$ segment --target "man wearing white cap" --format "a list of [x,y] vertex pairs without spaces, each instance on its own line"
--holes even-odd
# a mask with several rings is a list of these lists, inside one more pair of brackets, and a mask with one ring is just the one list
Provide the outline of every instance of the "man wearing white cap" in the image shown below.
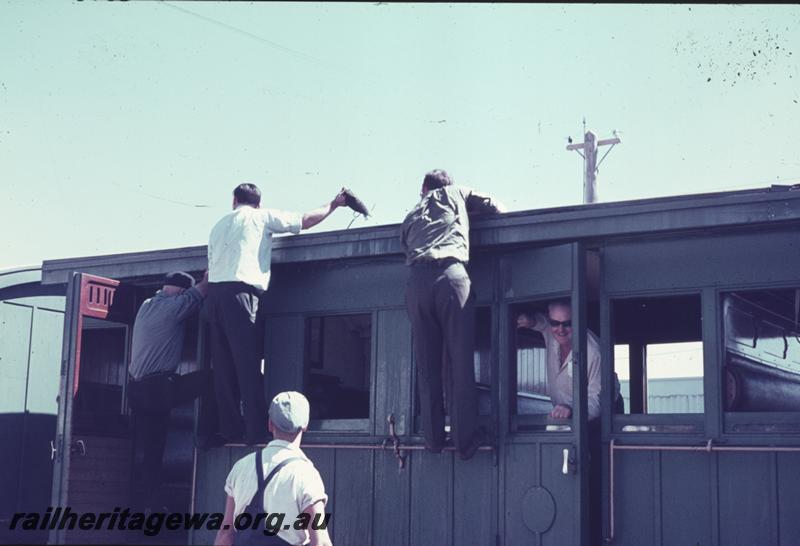
[[[226,480],[225,489],[227,496],[223,526],[216,535],[215,545],[251,544],[263,546],[288,545],[333,546],[326,528],[316,529],[314,523],[323,523],[327,527],[325,508],[327,497],[320,474],[299,447],[309,421],[310,406],[305,396],[295,390],[277,394],[270,404],[268,427],[274,438],[266,447],[235,462]],[[260,514],[269,514],[257,529],[235,530],[234,519],[244,512],[252,513],[254,522]],[[294,529],[301,516],[313,523],[306,529]],[[274,514],[283,514],[286,518],[276,523]]]

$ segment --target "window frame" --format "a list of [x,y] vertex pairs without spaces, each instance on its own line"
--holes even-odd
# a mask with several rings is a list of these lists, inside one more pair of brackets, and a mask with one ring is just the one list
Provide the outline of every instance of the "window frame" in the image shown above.
[[[715,358],[717,366],[715,377],[719,384],[720,394],[716,410],[719,416],[721,436],[740,439],[750,437],[757,438],[756,442],[766,442],[780,444],[795,444],[800,433],[800,411],[793,412],[787,411],[729,411],[725,409],[726,376],[725,376],[727,356],[725,322],[723,300],[726,294],[772,290],[800,290],[800,282],[775,282],[771,283],[747,283],[719,286],[714,291],[715,325],[717,329]],[[741,426],[741,430],[734,429]]]
[[614,360],[614,345],[623,343],[616,340],[613,307],[614,301],[644,299],[664,299],[684,297],[695,297],[699,299],[700,317],[700,342],[702,347],[703,373],[703,413],[641,413],[633,414],[627,413],[617,414],[610,410],[610,433],[623,435],[627,437],[638,435],[645,437],[660,434],[675,436],[705,437],[709,428],[707,421],[709,414],[709,394],[708,390],[709,358],[713,356],[709,351],[709,344],[703,322],[704,311],[706,311],[705,298],[705,291],[703,287],[693,287],[676,290],[653,289],[624,292],[605,293],[601,298],[601,346],[604,358],[608,363],[604,368],[604,377],[608,376],[607,383],[613,386]]
[[310,319],[321,318],[344,317],[358,315],[369,315],[370,325],[369,378],[369,416],[362,418],[346,418],[338,419],[334,418],[316,419],[310,419],[307,432],[315,434],[338,434],[342,433],[373,434],[374,426],[376,411],[375,405],[376,381],[377,345],[377,322],[378,310],[371,308],[367,309],[326,310],[301,313],[303,328],[303,357],[302,386],[303,390],[307,390],[309,378],[310,360],[310,330],[308,326]]
[[[509,371],[508,392],[509,432],[514,435],[539,434],[545,434],[555,438],[562,435],[572,435],[575,431],[574,415],[567,419],[551,419],[548,414],[517,414],[517,380],[518,368],[516,338],[516,309],[525,305],[546,305],[550,301],[558,299],[572,299],[572,291],[562,291],[548,294],[538,294],[533,297],[516,298],[506,300],[508,317],[507,340],[509,348],[507,366]],[[547,430],[547,426],[566,427],[562,430]]]
[[[495,302],[489,301],[487,302],[475,303],[474,308],[477,325],[477,315],[479,310],[485,310],[489,312],[489,335],[490,345],[489,358],[490,376],[491,382],[488,387],[490,407],[489,415],[478,414],[477,422],[492,431],[496,430],[495,423],[499,405],[498,395],[499,391],[499,334],[499,305]],[[412,333],[411,347],[411,372],[410,376],[412,397],[411,404],[411,415],[412,421],[410,429],[410,434],[418,439],[419,443],[424,443],[422,429],[417,386],[417,372],[416,357],[414,350],[413,334]],[[450,427],[449,415],[445,414],[445,426]],[[478,385],[483,385],[476,380],[476,388],[483,389]],[[480,401],[478,409],[480,410]]]

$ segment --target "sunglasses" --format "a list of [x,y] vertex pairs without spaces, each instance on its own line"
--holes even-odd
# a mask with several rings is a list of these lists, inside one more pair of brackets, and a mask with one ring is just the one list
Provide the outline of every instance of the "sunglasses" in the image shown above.
[[556,327],[562,326],[565,328],[571,328],[572,326],[571,320],[563,321],[559,321],[551,319],[547,319],[549,324],[552,328],[558,328]]

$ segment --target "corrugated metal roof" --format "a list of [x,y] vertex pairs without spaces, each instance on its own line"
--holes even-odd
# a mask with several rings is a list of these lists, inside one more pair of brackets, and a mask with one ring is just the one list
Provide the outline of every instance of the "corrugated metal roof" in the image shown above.
[[[648,381],[647,413],[653,414],[674,413],[704,413],[703,377],[694,378],[670,378],[652,379]],[[630,410],[629,380],[620,380],[620,391],[625,402],[626,409]]]

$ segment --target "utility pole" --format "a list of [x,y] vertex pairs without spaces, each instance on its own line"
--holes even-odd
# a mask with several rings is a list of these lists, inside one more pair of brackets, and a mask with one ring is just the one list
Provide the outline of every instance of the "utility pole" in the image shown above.
[[[592,203],[597,202],[596,179],[597,170],[599,166],[614,146],[622,141],[617,136],[617,131],[614,131],[614,138],[609,139],[597,140],[595,134],[590,131],[585,131],[583,143],[577,144],[570,143],[566,148],[569,151],[577,151],[584,159],[584,203]],[[597,163],[597,152],[599,147],[607,145],[611,146]],[[582,154],[580,150],[584,150]]]

